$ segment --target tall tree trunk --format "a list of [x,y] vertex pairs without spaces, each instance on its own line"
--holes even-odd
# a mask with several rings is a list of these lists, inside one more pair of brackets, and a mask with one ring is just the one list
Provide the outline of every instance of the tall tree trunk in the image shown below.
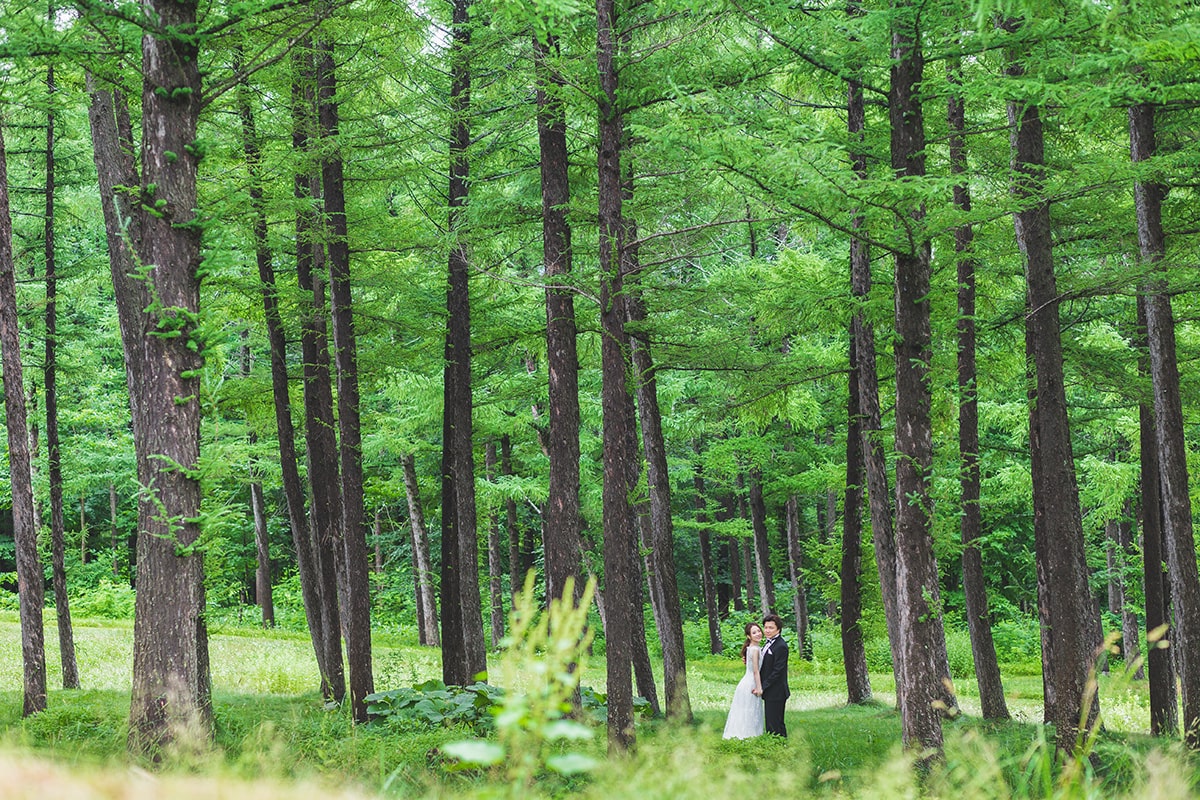
[[[291,412],[286,355],[286,339],[280,311],[272,254],[269,246],[260,149],[248,86],[243,81],[238,90],[238,108],[242,126],[243,149],[250,179],[249,191],[253,213],[253,238],[270,353],[273,404],[275,414],[283,489],[296,559],[303,605],[323,687],[329,697],[324,647],[325,636],[321,613],[320,577],[304,500],[304,491],[299,472],[295,446],[295,432]],[[301,153],[307,139],[306,134],[300,143]]]
[[785,524],[790,575],[793,592],[793,611],[796,622],[797,654],[800,658],[810,659],[812,655],[812,645],[809,635],[809,618],[806,587],[802,570],[803,564],[803,554],[800,542],[800,522],[799,499],[795,494],[789,498],[785,512]]
[[[548,60],[552,52],[557,54],[558,42],[552,37],[544,44],[535,39],[534,51],[538,85],[536,94],[542,195],[543,259],[546,278],[547,360],[549,403],[548,457],[550,462],[548,498],[544,513],[546,528],[544,540],[548,598],[560,597],[567,578],[573,577],[576,597],[582,588],[581,573],[580,516],[578,360],[574,292],[563,284],[572,269],[571,230],[567,217],[569,190],[565,111],[561,95],[566,82]],[[513,575],[513,590],[522,585],[524,575]]]
[[[1163,555],[1162,532],[1162,507],[1153,405],[1144,400],[1139,403],[1140,481],[1146,631],[1150,638],[1158,637],[1170,622],[1170,603]],[[1178,706],[1172,656],[1169,650],[1157,646],[1157,642],[1150,642],[1147,658],[1151,733],[1156,736],[1173,737],[1178,733]],[[1145,339],[1145,295],[1139,294],[1137,299],[1139,366],[1139,377],[1148,379],[1150,371],[1148,345]]]
[[[1048,203],[1044,198],[1044,153],[1042,123],[1037,106],[1008,105],[1013,155],[1013,194],[1022,208],[1014,214],[1016,236],[1025,260],[1029,308],[1025,331],[1036,379],[1032,392],[1030,449],[1033,474],[1035,543],[1041,613],[1045,695],[1045,722],[1055,724],[1059,750],[1072,754],[1081,718],[1090,726],[1098,711],[1098,701],[1083,709],[1087,677],[1098,642],[1094,640],[1096,611],[1089,586],[1077,485],[1066,404],[1060,326]],[[1010,75],[1021,75],[1023,68],[1014,62],[1009,69]]]
[[737,537],[729,536],[727,540],[727,546],[733,607],[734,611],[743,611],[746,607],[743,597],[742,584],[742,562],[740,541]]
[[65,556],[66,551],[60,440],[58,422],[57,374],[57,283],[55,233],[55,182],[56,178],[54,101],[57,90],[53,63],[47,67],[47,88],[50,105],[47,113],[45,191],[44,251],[45,257],[45,338],[43,374],[45,401],[47,454],[50,503],[53,585],[58,633],[63,688],[76,689],[80,687],[66,579]]
[[[114,578],[119,577],[118,538],[117,513],[117,498],[115,485],[110,481],[109,487],[110,521],[110,533],[112,552]],[[84,501],[81,496],[81,535],[86,542],[86,523]]]
[[[1123,638],[1122,653],[1126,666],[1142,658],[1140,644],[1139,625],[1137,615],[1126,601],[1122,608],[1122,634]],[[1128,585],[1127,577],[1130,563],[1136,560],[1137,553],[1136,544],[1133,537],[1132,504],[1127,498],[1123,518],[1118,527],[1118,543],[1121,547],[1122,567],[1122,586]],[[1137,668],[1134,674],[1135,680],[1146,680],[1144,660]]]
[[[1166,552],[1175,622],[1169,639],[1175,655],[1182,698],[1184,740],[1190,750],[1200,749],[1200,575],[1197,565],[1191,503],[1188,485],[1187,456],[1176,349],[1174,320],[1166,270],[1161,263],[1165,247],[1161,216],[1162,186],[1154,181],[1141,180],[1135,186],[1139,244],[1143,263],[1153,266],[1145,285],[1145,318],[1154,401],[1155,426],[1163,516],[1163,540]],[[1148,103],[1131,107],[1129,114],[1132,159],[1135,164],[1151,159],[1156,152],[1154,110]]]
[[[645,624],[645,617],[644,613],[645,603],[641,593],[641,584],[637,588],[638,595],[635,600],[632,618],[633,622],[632,649],[632,664],[637,695],[647,700],[652,714],[657,717],[663,713],[657,690],[649,650],[649,639]],[[646,581],[646,589],[654,591],[653,586]]]
[[[895,269],[896,471],[896,569],[903,665],[902,714],[903,741],[907,747],[941,750],[943,739],[936,701],[954,705],[949,683],[937,568],[931,533],[931,502],[929,480],[932,458],[931,394],[928,381],[931,357],[930,288],[930,241],[924,230],[924,205],[911,200],[905,214],[913,249],[897,252]],[[920,96],[924,63],[918,24],[918,5],[895,7],[893,19],[891,85],[889,96],[892,170],[901,178],[919,178],[925,175],[925,137]]]
[[[493,509],[490,513],[488,523],[488,566],[491,634],[490,638],[492,649],[498,649],[504,636],[505,622],[502,582],[502,571],[498,513]],[[485,450],[485,471],[488,482],[494,482],[496,478],[496,466],[497,458],[495,441],[488,440]]]
[[[859,390],[861,445],[863,450],[872,539],[888,634],[898,706],[902,704],[903,682],[901,678],[903,662],[899,624],[899,614],[896,581],[896,548],[892,520],[892,510],[882,425],[874,330],[863,309],[871,291],[871,269],[869,248],[864,238],[851,237],[850,249],[851,293],[859,304],[851,317],[851,336],[855,341],[856,371]],[[865,107],[862,84],[853,79],[848,86],[848,129],[852,145],[852,168],[860,180],[867,178],[866,156],[863,141],[865,134]],[[857,213],[850,224],[857,232],[865,227],[865,218]]]
[[414,570],[418,576],[418,591],[421,613],[418,623],[422,632],[421,643],[427,646],[439,646],[439,637],[437,611],[433,582],[433,572],[427,535],[415,469],[415,457],[411,454],[405,454],[402,459],[405,487],[410,519],[410,525],[414,554]]
[[[737,539],[745,596],[745,610],[752,610],[753,605],[754,589],[753,584],[757,583],[757,571],[755,563],[755,543],[752,532],[751,537]],[[746,504],[742,501],[740,511],[744,520],[750,521]],[[761,594],[759,594],[760,606],[757,613],[761,616],[770,611],[761,604]]]
[[337,383],[339,456],[341,472],[341,519],[346,575],[346,659],[349,667],[352,711],[355,722],[364,723],[368,720],[365,697],[374,691],[371,655],[369,561],[367,549],[356,340],[351,291],[348,234],[345,204],[343,159],[339,149],[339,113],[333,43],[324,40],[319,46],[318,81],[319,130],[323,142],[321,166],[325,212],[333,335]]
[[[872,695],[861,626],[862,608],[861,585],[862,561],[862,520],[863,486],[865,474],[862,443],[860,391],[857,372],[858,361],[855,340],[852,335],[849,340],[849,359],[846,456],[846,486],[844,498],[840,578],[841,624],[842,651],[849,704],[861,704],[870,700]],[[793,495],[787,505],[789,551],[793,539],[792,528],[797,530],[794,538],[798,539],[798,503]],[[803,653],[802,645],[798,642],[797,651]]]
[[[150,751],[183,737],[209,737],[211,728],[211,695],[204,610],[203,561],[196,549],[200,495],[196,466],[199,454],[199,360],[195,329],[199,300],[199,225],[195,216],[197,156],[192,151],[201,99],[194,5],[149,0],[146,11],[161,24],[143,38],[142,181],[136,180],[127,110],[107,92],[92,90],[91,125],[127,371],[139,483],[143,487],[138,506],[137,598],[135,611],[133,677],[129,741],[132,750]],[[136,264],[155,265],[151,274],[135,278],[135,260],[126,243],[136,251]],[[137,203],[121,187],[142,186]]]
[[271,578],[271,565],[262,484],[254,481],[250,486],[251,504],[254,521],[256,560],[256,600],[261,609],[263,627],[272,629],[275,625]]
[[762,490],[762,472],[757,468],[751,468],[750,473],[749,504],[753,533],[756,572],[762,613],[775,613],[774,577],[770,562],[769,540],[766,525],[766,513]]
[[[701,577],[710,643],[710,653],[715,654],[722,653],[724,649],[720,629],[720,622],[711,539],[711,535],[707,527],[705,488],[701,464],[697,462],[694,470],[693,481],[702,573]],[[698,440],[693,442],[693,450],[700,456],[700,444]]]
[[630,670],[641,608],[633,517],[630,507],[628,478],[635,453],[630,450],[636,427],[627,398],[628,361],[624,350],[626,317],[620,259],[623,237],[620,154],[623,128],[621,111],[617,103],[616,27],[617,15],[615,0],[597,0],[597,63],[600,85],[598,100],[598,182],[603,438],[604,478],[602,496],[605,589],[607,610],[606,647],[608,695],[608,751],[616,755],[635,746]]
[[372,572],[376,575],[382,575],[384,570],[383,541],[382,524],[383,510],[382,506],[377,506],[375,510],[372,528],[372,534],[373,554],[374,560]]
[[[1106,559],[1109,573],[1108,590],[1109,611],[1120,616],[1122,628],[1121,656],[1127,670],[1141,657],[1139,641],[1140,637],[1137,616],[1128,606],[1125,588],[1129,557],[1133,554],[1131,515],[1130,503],[1127,499],[1120,519],[1113,519],[1106,522]],[[1139,681],[1145,678],[1143,665],[1139,665],[1133,677]]]
[[[958,352],[959,438],[961,502],[960,534],[963,545],[962,561],[965,607],[983,718],[988,719],[1009,719],[997,657],[991,631],[992,623],[988,606],[981,553],[977,543],[981,536],[980,486],[976,353],[974,230],[970,224],[961,224],[954,229],[958,285]],[[961,96],[953,93],[948,101],[949,143],[951,171],[956,178],[966,175],[967,169],[965,142],[965,106]],[[965,214],[971,211],[969,188],[964,179],[953,187],[954,205]],[[948,71],[949,81],[956,88],[961,83],[957,64]]]
[[18,581],[23,663],[23,715],[28,716],[46,709],[47,685],[44,640],[44,570],[38,553],[29,444],[29,434],[21,360],[11,216],[4,139],[0,129],[0,362],[2,366],[12,507]]
[[[510,549],[510,569],[516,577],[516,583],[511,587],[514,593],[522,587],[527,573],[536,568],[534,537],[528,529],[523,543],[518,523],[516,500],[510,496],[505,499],[505,527]],[[507,477],[513,476],[512,451],[511,438],[509,434],[503,434],[500,441],[500,474]]]
[[442,627],[443,679],[446,684],[467,685],[487,669],[479,589],[472,431],[471,340],[469,288],[469,263],[462,228],[468,193],[469,164],[468,160],[471,75],[468,52],[470,47],[470,0],[454,0],[450,48],[451,80],[451,125],[449,183],[449,229],[453,237],[449,253],[447,303],[448,318],[445,350],[442,482],[443,520],[442,553]]
[[[647,474],[649,497],[649,548],[652,553],[654,572],[652,582],[658,585],[658,630],[663,650],[664,690],[668,718],[690,722],[692,715],[686,676],[686,660],[682,624],[682,614],[676,577],[674,554],[674,536],[671,512],[670,483],[660,409],[658,404],[656,372],[647,337],[636,332],[629,337]],[[635,287],[625,298],[630,322],[636,326],[645,322],[647,315],[640,293]],[[626,247],[625,281],[634,281],[638,269],[636,248]],[[632,180],[628,180],[626,192],[632,194]],[[636,235],[635,229],[627,228],[630,235]]]
[[[321,265],[324,254],[318,224],[317,211],[320,195],[319,178],[298,169],[294,178],[294,194],[297,201],[296,224],[297,276],[302,295],[301,334],[305,427],[311,507],[311,532],[320,584],[323,678],[325,698],[340,703],[345,696],[345,678],[341,642],[340,591],[337,564],[342,548],[340,522],[340,484],[325,317],[325,299]],[[294,51],[293,116],[293,149],[297,154],[310,155],[317,132],[316,107],[317,75],[310,41],[299,42]]]

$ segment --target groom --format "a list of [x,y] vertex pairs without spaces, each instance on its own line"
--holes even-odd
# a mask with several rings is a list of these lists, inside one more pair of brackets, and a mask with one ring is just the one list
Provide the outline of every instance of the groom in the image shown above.
[[788,646],[781,636],[782,620],[776,614],[768,614],[764,617],[763,626],[764,639],[760,666],[761,686],[761,695],[764,702],[765,728],[766,733],[787,737],[784,713],[786,701],[790,694],[787,679]]

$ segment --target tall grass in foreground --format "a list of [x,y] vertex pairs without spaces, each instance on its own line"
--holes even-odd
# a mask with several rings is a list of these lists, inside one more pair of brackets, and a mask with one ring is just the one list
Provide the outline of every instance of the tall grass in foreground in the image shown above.
[[[1051,772],[1053,739],[1043,739],[1022,753],[1000,749],[985,730],[968,729],[947,737],[946,762],[921,781],[907,758],[895,748],[880,764],[858,775],[813,770],[811,747],[798,738],[724,741],[708,726],[700,729],[664,728],[642,739],[635,755],[609,763],[585,781],[542,780],[520,788],[520,797],[570,797],[585,800],[721,800],[769,793],[771,797],[868,799],[927,798],[934,800],[1023,800],[1030,797],[1057,800],[1182,800],[1196,797],[1194,766],[1180,751],[1154,751],[1127,764],[1122,789],[1099,775],[1081,775],[1067,785],[1056,782]],[[321,796],[333,800],[370,797],[420,797],[480,800],[514,796],[513,787],[484,780],[481,774],[449,774],[440,763],[430,763],[388,783],[382,774],[376,784],[334,780],[335,764],[322,776],[284,777],[294,753],[287,749],[284,731],[259,728],[241,759],[229,762],[216,755],[210,762],[156,774],[118,763],[70,765],[24,753],[0,754],[0,798],[55,798],[86,800],[117,798],[252,798],[267,800]],[[380,743],[359,741],[366,751]]]

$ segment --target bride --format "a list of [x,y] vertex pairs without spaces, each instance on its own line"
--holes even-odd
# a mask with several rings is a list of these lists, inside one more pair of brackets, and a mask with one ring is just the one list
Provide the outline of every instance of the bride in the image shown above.
[[735,689],[731,706],[722,738],[746,739],[764,734],[764,708],[761,696],[761,681],[759,672],[760,658],[760,643],[763,638],[763,632],[759,624],[751,622],[745,626],[746,639],[742,649],[742,657],[746,665],[746,671]]

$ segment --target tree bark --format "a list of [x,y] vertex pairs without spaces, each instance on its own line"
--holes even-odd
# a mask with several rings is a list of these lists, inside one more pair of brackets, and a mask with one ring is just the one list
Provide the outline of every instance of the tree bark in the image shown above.
[[275,624],[271,577],[271,565],[262,484],[254,481],[250,486],[251,503],[254,522],[256,559],[256,578],[255,582],[256,600],[261,609],[262,623],[265,628],[274,628]]
[[616,62],[616,1],[597,0],[597,63],[600,87],[598,98],[598,170],[599,246],[604,480],[602,493],[605,591],[607,616],[605,628],[608,695],[608,747],[611,755],[631,750],[635,743],[630,672],[635,646],[636,616],[641,614],[634,520],[628,500],[631,488],[627,482],[635,453],[631,452],[635,423],[627,398],[628,361],[625,350],[625,310],[620,258],[623,241],[620,153],[623,129],[622,114],[617,103],[618,73]]
[[[870,700],[872,695],[861,625],[862,609],[861,583],[862,561],[862,521],[863,487],[865,472],[862,443],[860,390],[857,372],[858,361],[855,340],[852,335],[849,340],[849,360],[846,456],[846,486],[844,498],[840,578],[841,624],[842,651],[849,704],[863,704]],[[787,516],[789,551],[793,551],[793,526],[798,540],[798,503],[794,496],[788,500]],[[797,652],[803,653],[802,644],[798,641]],[[792,567],[794,587],[796,568]],[[798,557],[798,541],[794,551]],[[800,615],[797,607],[798,631]]]
[[[1139,628],[1136,614],[1128,607],[1126,587],[1129,557],[1134,554],[1130,519],[1131,513],[1130,503],[1127,499],[1121,518],[1106,521],[1106,557],[1109,574],[1108,591],[1109,611],[1120,616],[1122,628],[1121,656],[1127,670],[1141,657]],[[1132,676],[1138,680],[1145,680],[1144,665],[1139,665]]]
[[[502,582],[502,562],[499,531],[499,516],[494,508],[490,513],[488,523],[488,567],[490,610],[490,641],[493,649],[498,649],[504,636],[505,622]],[[495,441],[488,440],[485,450],[485,474],[489,482],[495,482],[497,457]]]
[[756,572],[762,613],[775,613],[774,577],[770,561],[769,541],[766,526],[766,513],[762,490],[762,472],[757,468],[752,468],[750,472],[749,505],[752,525]]
[[4,138],[0,129],[0,360],[2,370],[13,520],[18,582],[23,664],[23,715],[28,716],[45,710],[47,702],[47,685],[44,640],[44,573],[37,545],[28,425],[21,359],[11,218]]
[[[888,634],[898,706],[902,704],[903,681],[902,676],[903,656],[901,645],[896,578],[896,552],[886,454],[883,444],[882,415],[880,406],[874,328],[859,304],[851,318],[851,335],[855,343],[856,371],[859,388],[861,447],[863,451],[872,540]],[[867,178],[866,155],[862,144],[865,136],[865,107],[862,84],[853,79],[848,86],[848,128],[852,145],[852,168],[861,181]],[[869,247],[864,238],[852,237],[850,246],[851,293],[858,303],[865,304],[871,291],[871,268]],[[851,223],[853,231],[865,229],[865,218],[857,213]]]
[[[656,372],[647,337],[635,331],[629,338],[647,473],[649,496],[649,548],[652,553],[654,571],[653,582],[657,584],[658,602],[658,630],[663,650],[664,690],[668,718],[691,722],[692,716],[686,676],[686,660],[682,626],[682,613],[677,585],[674,555],[674,536],[671,512],[670,484],[660,408],[658,403]],[[639,291],[634,287],[625,299],[629,321],[636,326],[645,322],[647,314]],[[625,280],[636,282],[636,252],[626,247]],[[632,194],[632,181],[627,181],[627,193]]]
[[[697,461],[693,475],[693,484],[695,491],[695,504],[702,572],[702,583],[710,643],[710,653],[715,654],[722,653],[724,649],[720,629],[720,621],[710,531],[706,528],[707,520],[705,488],[701,464]],[[700,456],[700,444],[698,440],[693,442],[693,450]]]
[[[1153,268],[1144,285],[1146,334],[1154,399],[1155,427],[1163,517],[1163,540],[1166,552],[1175,622],[1169,640],[1175,655],[1182,701],[1184,741],[1189,749],[1200,750],[1200,585],[1188,482],[1187,457],[1175,338],[1175,325],[1167,277],[1162,258],[1165,248],[1161,217],[1162,185],[1141,179],[1135,185],[1139,245],[1143,263]],[[1154,109],[1147,103],[1132,107],[1129,113],[1132,162],[1136,164],[1152,159],[1156,151]]]
[[[110,530],[113,564],[113,574],[115,580],[119,575],[118,542],[117,513],[117,498],[115,484],[110,482],[109,487],[110,517]],[[86,521],[84,512],[85,508],[83,499],[81,496],[81,526],[83,538],[86,542]]]
[[372,528],[372,538],[374,562],[372,570],[375,575],[379,576],[383,574],[384,568],[383,543],[382,523],[383,509],[381,506],[377,506],[374,513],[374,518]]
[[[1157,637],[1169,623],[1171,614],[1162,543],[1162,506],[1153,404],[1144,400],[1139,403],[1140,479],[1145,608],[1147,637]],[[1151,733],[1156,736],[1173,737],[1178,733],[1178,707],[1175,677],[1171,652],[1150,641],[1147,659]],[[1145,339],[1145,295],[1139,294],[1137,301],[1138,326],[1139,376],[1148,379],[1150,371],[1148,345]]]
[[793,610],[796,620],[797,654],[799,658],[812,659],[812,645],[809,635],[809,617],[807,601],[807,593],[802,570],[803,562],[803,554],[800,542],[799,498],[793,494],[788,500],[785,523],[789,561],[790,575],[793,591]]
[[[310,497],[311,531],[320,583],[323,678],[323,696],[340,704],[345,696],[345,677],[341,643],[342,628],[337,555],[342,551],[340,521],[340,484],[325,316],[325,298],[321,267],[324,254],[317,219],[320,190],[319,178],[298,169],[294,178],[294,194],[297,202],[296,223],[297,273],[302,296],[301,315],[301,347],[303,366],[303,388]],[[317,75],[310,41],[304,40],[294,48],[293,119],[293,150],[299,154],[310,155],[317,132],[316,105]]]
[[[516,577],[516,583],[511,587],[514,593],[524,585],[524,580],[529,571],[536,569],[536,543],[531,527],[527,530],[523,542],[518,522],[516,500],[510,496],[505,498],[505,528],[510,550],[510,569]],[[506,433],[500,437],[500,473],[507,477],[513,476],[512,451],[511,436]]]
[[[1096,610],[1090,592],[1064,386],[1062,350],[1048,201],[1043,198],[1044,156],[1042,124],[1038,107],[1008,104],[1013,154],[1013,193],[1021,208],[1014,215],[1016,236],[1025,260],[1029,310],[1026,320],[1027,346],[1036,378],[1032,390],[1030,446],[1033,477],[1035,542],[1043,642],[1045,721],[1055,725],[1058,749],[1072,755],[1081,718],[1090,726],[1098,711],[1098,701],[1083,709],[1087,678],[1098,642],[1094,640]],[[1022,67],[1014,62],[1009,69],[1010,75],[1021,75]]]
[[[1122,634],[1123,640],[1122,653],[1126,665],[1142,659],[1133,676],[1137,680],[1146,680],[1145,667],[1141,652],[1139,626],[1137,615],[1127,602],[1122,611]],[[1123,561],[1122,585],[1127,587],[1129,564],[1136,559],[1137,551],[1133,535],[1132,502],[1126,499],[1124,515],[1118,528],[1119,543]]]
[[[200,489],[196,469],[199,452],[199,342],[196,330],[199,300],[200,225],[196,217],[196,177],[199,158],[193,147],[201,99],[194,5],[149,0],[146,10],[160,25],[142,39],[143,66],[141,182],[136,179],[127,110],[108,93],[93,90],[91,120],[96,163],[109,242],[111,268],[124,347],[141,495],[138,506],[137,590],[129,745],[134,751],[155,752],[170,742],[211,736],[211,682],[208,672],[202,555],[197,548]],[[122,188],[141,184],[136,201]],[[138,265],[154,265],[144,273]],[[126,243],[136,251],[136,262]]]
[[454,0],[450,47],[451,81],[451,124],[449,182],[449,229],[453,237],[449,253],[447,303],[448,318],[445,350],[442,482],[443,520],[442,551],[442,625],[443,679],[446,684],[467,685],[487,669],[478,578],[477,529],[475,503],[472,425],[471,342],[468,257],[462,229],[463,212],[468,196],[469,165],[467,152],[470,141],[468,114],[470,107],[471,73],[467,54],[470,43],[470,0]]
[[[321,614],[320,575],[311,535],[295,448],[295,433],[291,412],[286,355],[286,340],[280,311],[272,254],[269,244],[260,149],[248,86],[244,82],[239,86],[238,107],[242,128],[243,148],[250,180],[249,191],[253,215],[253,238],[270,353],[273,404],[275,414],[283,488],[301,588],[301,596],[323,686],[327,686],[324,645],[325,637]],[[306,137],[299,142],[302,149],[305,144]]]
[[[544,538],[547,598],[560,597],[567,578],[574,578],[576,598],[582,587],[579,491],[579,424],[577,333],[573,290],[565,284],[572,269],[571,228],[566,214],[570,200],[565,112],[561,94],[565,86],[564,77],[549,63],[551,53],[557,53],[559,43],[552,37],[544,44],[534,38],[534,56],[538,83],[536,96],[542,195],[543,259],[546,278],[547,358],[549,404],[548,454],[550,463],[548,497],[544,513],[546,529]],[[513,575],[513,591],[522,585],[524,575]]]
[[45,260],[45,336],[43,376],[45,399],[46,430],[53,581],[63,689],[76,689],[80,687],[65,569],[65,553],[66,549],[61,462],[61,449],[58,420],[57,369],[57,277],[55,235],[55,182],[56,178],[54,97],[57,91],[53,62],[47,67],[47,88],[50,105],[47,115],[46,147],[44,248]]
[[[929,480],[932,458],[931,396],[928,380],[931,360],[930,285],[930,241],[924,230],[924,205],[914,200],[908,201],[905,221],[913,249],[897,252],[895,269],[896,471],[896,569],[902,651],[902,728],[905,747],[941,750],[943,739],[936,702],[955,705],[949,684],[937,565],[933,550]],[[916,4],[894,8],[889,106],[891,126],[891,167],[900,178],[920,178],[925,175],[925,138],[921,97],[924,64]]]
[[[981,553],[977,543],[981,534],[980,482],[976,356],[974,229],[970,224],[961,224],[954,229],[958,285],[958,353],[959,437],[961,504],[960,533],[963,546],[962,560],[964,601],[983,718],[999,720],[1010,718],[1003,691],[1003,686],[991,630],[993,624],[989,612]],[[965,147],[965,106],[961,96],[953,93],[948,101],[949,142],[951,173],[958,178],[967,174],[967,159]],[[954,205],[965,215],[972,209],[969,188],[964,179],[953,187]],[[958,87],[961,83],[956,65],[947,72],[952,86]]]
[[350,673],[352,715],[357,723],[368,721],[365,697],[374,691],[371,651],[369,562],[367,549],[356,340],[351,288],[343,161],[339,148],[339,113],[333,43],[324,41],[319,44],[318,83],[318,110],[320,135],[323,141],[321,166],[325,212],[334,350],[337,381],[339,459],[341,471],[341,522],[346,574],[346,658]]
[[415,469],[415,457],[411,454],[405,454],[402,459],[405,487],[410,519],[410,525],[414,554],[414,569],[418,577],[419,606],[421,613],[418,623],[421,630],[421,645],[439,647],[439,637],[437,613],[428,540]]
[[734,611],[743,611],[746,607],[743,597],[742,585],[741,550],[740,541],[737,537],[729,536],[727,540],[727,546],[733,607]]

